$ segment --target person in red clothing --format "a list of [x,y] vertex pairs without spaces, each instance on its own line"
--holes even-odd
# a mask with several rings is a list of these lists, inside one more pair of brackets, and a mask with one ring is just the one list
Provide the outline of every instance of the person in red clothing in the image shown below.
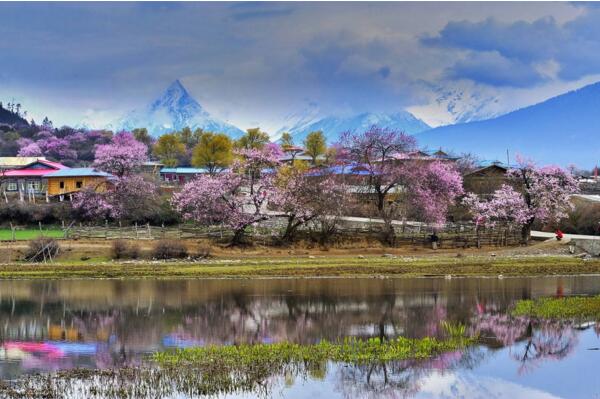
[[559,229],[557,229],[555,233],[556,237],[556,238],[558,241],[562,240],[563,236],[564,236],[563,232]]

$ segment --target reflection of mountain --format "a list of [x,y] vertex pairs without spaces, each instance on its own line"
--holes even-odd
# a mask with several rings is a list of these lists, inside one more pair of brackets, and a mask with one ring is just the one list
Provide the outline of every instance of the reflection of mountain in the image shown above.
[[420,391],[416,398],[479,398],[491,399],[500,398],[523,399],[557,399],[560,397],[537,389],[528,387],[502,379],[483,376],[476,376],[469,373],[433,373],[420,381]]
[[145,108],[141,110],[132,111],[117,123],[120,128],[126,130],[142,127],[146,127],[151,134],[155,136],[188,127],[192,129],[201,128],[208,131],[224,133],[236,138],[243,134],[242,130],[226,122],[220,120],[212,116],[188,93],[179,80],[176,80],[166,89],[164,93]]

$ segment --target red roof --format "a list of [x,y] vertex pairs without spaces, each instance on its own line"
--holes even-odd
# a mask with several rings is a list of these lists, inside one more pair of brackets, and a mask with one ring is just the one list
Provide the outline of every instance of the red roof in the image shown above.
[[[40,177],[57,170],[65,169],[69,169],[68,167],[60,163],[46,160],[39,159],[39,160],[20,168],[5,171],[2,175],[4,177]],[[45,168],[33,168],[32,166],[37,164],[41,164],[47,167]]]

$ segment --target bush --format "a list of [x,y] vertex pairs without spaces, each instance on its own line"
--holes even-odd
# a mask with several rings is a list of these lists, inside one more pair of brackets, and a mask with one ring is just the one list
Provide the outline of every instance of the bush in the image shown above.
[[134,242],[129,242],[125,240],[115,240],[112,244],[112,259],[135,259],[139,258],[140,253],[140,249],[138,244]]
[[18,224],[36,224],[41,221],[44,224],[59,224],[63,220],[68,220],[71,212],[70,203],[66,202],[56,203],[29,203],[16,200],[8,203],[0,202],[0,221],[6,222],[10,222]]
[[29,242],[29,246],[24,256],[24,261],[37,262],[48,261],[54,258],[59,254],[60,250],[60,246],[55,239],[43,237],[40,237]]
[[173,240],[159,240],[155,245],[153,249],[153,257],[157,259],[173,259],[184,258],[188,256],[188,253],[186,248],[181,242]]

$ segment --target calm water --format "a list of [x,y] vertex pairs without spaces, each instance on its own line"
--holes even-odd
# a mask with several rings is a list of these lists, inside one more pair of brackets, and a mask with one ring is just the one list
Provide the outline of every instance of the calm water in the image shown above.
[[[527,320],[509,321],[503,313],[515,300],[547,296],[582,294],[600,294],[600,277],[567,277],[486,279],[482,278],[451,279],[362,279],[121,281],[116,280],[18,281],[0,281],[0,372],[3,379],[13,379],[27,373],[44,372],[76,367],[101,368],[137,364],[145,354],[168,348],[215,344],[287,342],[313,343],[325,338],[332,340],[348,336],[366,337],[402,335],[412,337],[439,336],[441,320],[465,323],[471,332],[480,332],[484,344],[466,351],[450,353],[420,364],[405,363],[374,367],[348,367],[331,363],[306,377],[280,376],[272,380],[272,396],[290,398],[471,397],[546,398],[600,398],[600,381],[597,377],[600,364],[600,329],[592,324],[583,326],[566,323],[531,324]],[[253,392],[231,397],[254,397]]]

